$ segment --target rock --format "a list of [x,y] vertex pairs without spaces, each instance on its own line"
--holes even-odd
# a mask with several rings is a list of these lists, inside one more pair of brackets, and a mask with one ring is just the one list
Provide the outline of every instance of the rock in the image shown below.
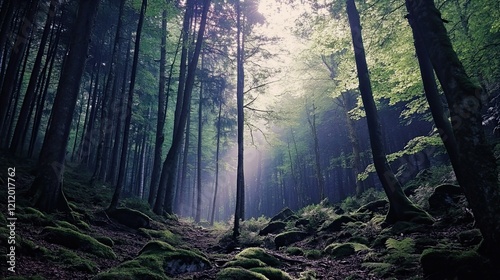
[[384,214],[387,212],[388,208],[388,201],[384,199],[379,199],[381,200],[376,200],[368,203],[360,207],[356,212],[361,213],[366,212],[370,212],[375,213]]
[[460,243],[465,246],[478,245],[482,240],[482,235],[479,229],[470,229],[472,230],[468,230],[461,232],[458,233],[457,236]]
[[264,249],[256,247],[251,247],[245,249],[236,255],[235,258],[240,259],[238,258],[257,259],[265,263],[270,266],[277,266],[281,265],[281,262],[275,257],[266,252]]
[[258,259],[251,259],[243,257],[240,257],[232,261],[227,262],[224,266],[225,267],[241,267],[247,269],[258,267],[263,267],[267,266],[267,264]]
[[125,226],[135,229],[142,228],[149,228],[150,224],[151,218],[139,211],[127,208],[116,208],[118,209],[111,210],[107,212],[109,216]]
[[262,274],[250,271],[243,268],[234,268],[230,267],[232,268],[226,268],[222,270],[217,274],[216,279],[219,280],[236,280],[234,279],[241,280],[269,280],[269,278],[268,278],[263,275]]
[[351,217],[346,215],[343,215],[339,217],[328,223],[328,222],[323,223],[323,224],[320,229],[320,231],[324,231],[337,232],[341,230],[343,225],[347,224],[349,222],[355,222],[356,220]]
[[277,214],[273,217],[271,218],[270,222],[279,221],[285,221],[289,218],[295,215],[295,213],[291,210],[289,208],[285,208],[282,210]]
[[288,231],[290,232],[285,232],[280,234],[275,237],[274,242],[276,247],[279,248],[283,246],[287,246],[294,243],[303,240],[309,235],[305,232],[301,231]]
[[310,225],[310,223],[309,219],[301,218],[302,219],[298,219],[295,223],[295,227],[307,226],[309,223]]
[[42,238],[46,241],[50,243],[57,244],[61,245],[70,249],[74,249],[86,252],[101,257],[111,259],[115,259],[116,255],[110,247],[103,244],[94,238],[90,236],[73,230],[68,228],[56,227],[46,227],[41,231]]
[[425,249],[421,255],[420,261],[423,269],[425,278],[430,279],[494,279],[489,276],[487,266],[486,268],[487,261],[476,252],[474,251],[464,251],[445,249]]
[[282,231],[286,227],[286,223],[281,221],[273,221],[275,222],[271,222],[265,227],[261,230],[259,231],[259,235],[263,236],[272,233],[278,233]]
[[439,210],[448,209],[452,205],[458,202],[460,198],[464,193],[461,187],[453,185],[448,184],[444,184],[436,187],[433,194],[428,199],[430,210]]
[[256,267],[258,268],[253,268],[249,270],[263,275],[269,279],[272,280],[292,280],[292,279],[289,274],[279,269],[271,267]]
[[346,243],[333,243],[327,246],[324,250],[324,252],[328,254],[334,258],[340,258],[348,256],[354,254],[359,251],[366,251],[370,250],[367,246],[362,244],[350,242]]
[[340,207],[336,205],[333,208],[333,212],[338,215],[341,215],[345,213],[345,211]]

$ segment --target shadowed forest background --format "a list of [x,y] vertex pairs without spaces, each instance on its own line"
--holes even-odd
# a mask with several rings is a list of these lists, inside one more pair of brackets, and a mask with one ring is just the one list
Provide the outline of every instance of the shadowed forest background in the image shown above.
[[[0,145],[2,194],[12,185],[7,168],[16,168],[16,198],[21,222],[33,227],[18,244],[22,259],[36,264],[43,255],[59,256],[48,249],[40,253],[32,243],[40,233],[46,242],[80,250],[54,241],[61,228],[108,236],[128,231],[115,226],[121,223],[143,234],[131,247],[96,256],[115,260],[103,263],[101,279],[109,278],[150,239],[133,262],[145,255],[186,250],[176,236],[185,235],[187,245],[205,237],[207,245],[194,246],[202,256],[191,263],[193,270],[176,269],[148,276],[128,271],[130,279],[164,279],[178,275],[184,279],[244,279],[229,268],[220,271],[220,253],[231,257],[245,247],[268,249],[286,265],[263,263],[284,271],[252,271],[254,279],[343,279],[345,274],[333,274],[317,263],[327,256],[336,260],[336,245],[351,244],[352,254],[365,259],[350,262],[356,271],[363,262],[359,279],[380,279],[389,277],[443,279],[450,277],[494,279],[498,274],[491,269],[500,259],[500,191],[497,167],[500,119],[500,3],[490,0],[386,0],[340,1],[190,0],[182,1],[148,0],[19,0],[0,2]],[[455,260],[424,249],[435,248],[448,253],[475,252]],[[437,239],[460,240],[460,247],[422,240],[422,235],[431,240],[434,232]],[[427,263],[454,263],[452,272],[426,268]],[[89,279],[102,269],[93,268],[76,278]],[[472,232],[464,244],[455,233]],[[39,275],[37,269],[20,268],[28,276]],[[262,266],[237,263],[231,266],[248,269]],[[297,272],[289,267],[301,262],[304,266]],[[466,273],[460,270],[464,262],[472,267]],[[164,262],[176,258],[167,253]],[[71,258],[58,251],[60,259]],[[10,233],[2,232],[3,243]],[[298,255],[307,260],[289,259]]]

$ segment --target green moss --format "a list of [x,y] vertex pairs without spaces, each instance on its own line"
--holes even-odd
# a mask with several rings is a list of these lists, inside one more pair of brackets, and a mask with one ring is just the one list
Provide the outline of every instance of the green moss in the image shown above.
[[260,260],[270,266],[280,266],[281,262],[275,257],[271,255],[262,249],[263,248],[252,247],[243,250],[234,257],[239,258],[243,258],[256,259]]
[[75,231],[80,232],[80,230],[74,225],[66,221],[61,221],[59,220],[55,222],[56,225],[60,227],[67,228],[71,229]]
[[43,213],[36,209],[30,207],[26,207],[24,208],[20,208],[20,210],[16,215],[17,218],[25,223],[29,223],[35,225],[51,225],[52,223],[52,219]]
[[270,280],[292,280],[292,278],[285,272],[279,269],[271,267],[256,267],[258,268],[253,268],[249,270],[263,275],[269,279]]
[[94,238],[101,243],[110,247],[113,247],[114,246],[114,242],[111,238],[104,236],[98,236],[94,237]]
[[32,241],[27,239],[18,237],[16,240],[19,252],[20,251],[21,252],[25,255],[34,256],[45,256],[51,253],[50,252],[47,248],[38,245]]
[[71,229],[66,228],[46,227],[42,232],[44,240],[48,242],[61,245],[71,249],[75,249],[87,252],[95,255],[101,257],[112,259],[116,258],[115,254],[111,248],[101,243],[94,238],[88,235],[80,233]]
[[324,249],[325,253],[329,254],[331,257],[336,258],[340,258],[351,255],[359,251],[366,251],[370,250],[366,245],[355,243],[347,242],[349,243],[334,243],[329,245]]
[[267,266],[267,264],[257,259],[250,259],[241,257],[239,258],[238,258],[225,264],[224,267],[241,267],[247,269],[258,267],[263,267]]
[[147,254],[154,253],[162,253],[166,251],[175,251],[176,249],[171,245],[165,242],[156,240],[154,241],[149,242],[141,249],[139,254],[143,254],[143,253]]
[[304,253],[302,249],[298,247],[292,247],[294,246],[286,248],[286,250],[287,254],[291,255],[298,256],[304,255]]
[[304,253],[304,256],[309,259],[316,260],[321,258],[322,256],[322,252],[319,250],[314,249],[310,250],[306,250]]
[[77,222],[77,225],[80,229],[87,230],[87,231],[91,229],[90,226],[91,225],[89,225],[85,222],[80,220],[80,221]]
[[463,279],[494,279],[490,276],[485,274],[488,270],[486,268],[487,260],[479,255],[476,251],[472,250],[468,251],[463,251],[444,249],[438,249],[433,248],[424,250],[420,257],[420,261],[425,275],[432,275],[442,279],[455,279],[459,276]]
[[230,267],[232,268],[226,268],[220,271],[217,275],[216,279],[219,280],[236,280],[234,279],[243,280],[268,280],[270,279],[264,276],[264,275],[241,268],[234,268]]
[[139,231],[144,235],[150,238],[157,239],[168,243],[172,245],[177,245],[181,243],[181,238],[177,235],[168,230],[154,230],[150,229],[140,228]]
[[111,210],[107,212],[108,215],[120,223],[131,228],[137,229],[140,228],[148,228],[150,225],[151,218],[145,214],[139,211],[133,209],[125,208],[116,208],[118,209]]
[[160,255],[157,256],[153,255],[142,255],[132,260],[124,262],[118,266],[96,276],[94,279],[99,280],[113,280],[117,279],[134,280],[138,280],[147,279],[156,280],[169,279],[165,274],[162,268],[163,261]]
[[63,264],[67,270],[80,271],[94,273],[97,271],[97,265],[92,261],[86,259],[80,256],[73,252],[66,249],[60,249],[56,253],[48,254],[47,256],[49,260],[55,263]]
[[304,239],[308,236],[308,233],[301,231],[288,231],[290,232],[285,232],[277,235],[274,240],[275,244],[277,248],[284,246],[287,246],[291,244],[295,243]]

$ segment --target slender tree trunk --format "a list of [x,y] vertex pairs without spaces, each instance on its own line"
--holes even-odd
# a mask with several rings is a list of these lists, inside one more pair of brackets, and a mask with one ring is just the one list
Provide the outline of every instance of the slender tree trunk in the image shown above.
[[243,26],[240,0],[237,0],[236,6],[237,12],[237,117],[237,124],[238,130],[237,134],[238,149],[236,189],[236,206],[233,233],[233,238],[240,236],[240,231],[239,227],[240,219],[244,220],[244,209],[245,193],[244,187],[245,183],[244,176],[244,110],[243,106],[244,98],[244,53]]
[[321,168],[320,151],[318,138],[316,126],[316,108],[314,104],[312,104],[312,112],[310,112],[310,116],[308,113],[308,122],[310,126],[313,137],[314,143],[315,166],[316,175],[316,179],[320,196],[319,198],[321,202],[325,197],[324,176]]
[[212,225],[213,227],[214,221],[214,217],[216,209],[217,197],[219,181],[219,163],[220,147],[221,121],[222,105],[223,103],[220,99],[219,104],[218,113],[217,126],[217,130],[216,151],[216,156],[215,179],[215,183],[213,199],[212,206],[212,212],[210,218],[210,225]]
[[[199,223],[201,219],[202,194],[202,182],[201,178],[202,172],[202,143],[203,143],[202,139],[203,121],[202,117],[203,97],[203,81],[201,81],[200,86],[198,110],[198,134],[197,157],[197,192],[196,209],[195,222]],[[203,54],[202,59],[201,66],[203,69]]]
[[135,83],[139,61],[140,44],[143,24],[147,6],[147,0],[142,0],[139,20],[137,28],[135,42],[134,51],[134,55],[132,65],[130,86],[129,88],[127,105],[124,129],[123,143],[121,152],[121,156],[119,170],[117,183],[115,189],[110,205],[106,211],[111,211],[117,208],[123,187],[126,172],[125,168],[128,150],[130,129],[132,115],[133,97]]
[[372,94],[371,85],[361,33],[361,27],[359,14],[355,5],[354,0],[346,0],[347,12],[351,31],[359,82],[359,88],[361,93],[363,104],[365,109],[370,141],[375,168],[389,201],[389,211],[386,217],[386,223],[392,223],[402,220],[412,220],[423,222],[430,222],[428,214],[411,203],[404,193],[401,185],[392,171],[387,161],[385,148],[383,144],[383,138],[381,126],[376,107]]
[[[188,67],[185,86],[183,95],[182,110],[180,116],[178,129],[175,130],[171,146],[163,165],[162,174],[160,180],[160,185],[157,200],[154,209],[155,213],[160,214],[164,211],[169,214],[173,214],[173,199],[175,190],[172,185],[162,188],[162,185],[168,182],[168,177],[174,175],[175,169],[175,165],[179,149],[181,145],[187,120],[187,116],[190,105],[191,94],[193,89],[194,84],[195,74],[202,45],[204,33],[206,25],[207,15],[210,4],[210,0],[203,0],[203,11],[194,52]],[[188,0],[188,7],[190,7],[189,3],[193,0]]]
[[480,246],[480,252],[492,258],[499,259],[500,246],[500,192],[496,162],[491,148],[487,142],[482,125],[481,107],[485,96],[481,89],[475,85],[467,75],[453,48],[449,38],[440,13],[432,0],[415,0],[406,2],[410,18],[414,20],[414,25],[420,33],[424,45],[445,95],[449,106],[453,129],[459,153],[459,169],[456,173],[460,185],[464,188],[467,199],[476,219],[476,223],[482,234],[483,240]]
[[154,157],[153,168],[151,176],[150,189],[148,201],[151,207],[154,206],[157,194],[161,163],[162,148],[164,141],[164,130],[166,114],[166,95],[165,91],[166,81],[165,71],[166,65],[166,54],[167,20],[167,10],[164,8],[162,15],[162,31],[160,53],[160,67],[159,82],[158,105],[155,146],[154,151]]
[[80,1],[77,18],[71,34],[73,34],[69,47],[66,61],[61,72],[59,84],[52,111],[53,118],[47,133],[48,134],[40,155],[38,166],[38,173],[32,185],[31,189],[34,194],[34,205],[39,209],[43,211],[52,212],[56,210],[69,211],[70,209],[64,196],[62,185],[62,179],[67,145],[68,143],[73,113],[76,105],[81,78],[83,74],[93,24],[99,2],[98,0]]

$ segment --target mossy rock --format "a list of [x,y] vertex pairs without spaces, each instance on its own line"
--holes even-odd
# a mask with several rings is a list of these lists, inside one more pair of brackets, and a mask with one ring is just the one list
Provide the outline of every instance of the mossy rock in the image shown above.
[[235,258],[240,258],[257,259],[265,263],[270,266],[276,267],[281,265],[281,262],[275,257],[266,252],[264,249],[256,247],[250,247],[252,248],[247,248],[242,251],[235,256]]
[[154,230],[150,229],[140,228],[139,231],[145,236],[154,239],[158,239],[162,241],[166,242],[172,245],[177,245],[181,243],[181,238],[177,235],[166,229],[164,230]]
[[256,267],[258,268],[253,268],[249,270],[263,275],[269,279],[270,280],[292,280],[292,279],[289,274],[279,269],[271,267]]
[[110,238],[106,236],[95,236],[94,238],[98,241],[105,245],[106,245],[112,248],[114,245],[114,241]]
[[153,255],[144,255],[123,263],[118,266],[113,268],[106,272],[97,275],[94,279],[97,280],[113,280],[117,279],[132,280],[140,280],[144,279],[153,280],[160,280],[169,279],[165,274],[162,267],[162,260],[160,257]]
[[461,232],[457,233],[457,237],[460,243],[465,246],[478,245],[482,240],[482,235],[479,229],[470,229],[472,230],[468,230]]
[[143,256],[148,256],[148,255],[157,257],[161,259],[164,272],[168,275],[176,275],[185,273],[202,271],[211,268],[210,262],[203,256],[193,251],[182,249],[176,249],[164,242],[160,241],[151,241],[141,250],[139,258]]
[[493,279],[487,266],[488,261],[473,250],[467,251],[463,251],[444,249],[432,249],[425,249],[421,255],[420,260],[426,279]]
[[76,226],[66,221],[61,221],[59,220],[55,222],[56,225],[60,227],[67,228],[71,229],[77,232],[80,232],[80,229]]
[[449,184],[445,184],[435,187],[433,194],[428,198],[429,206],[430,210],[445,210],[449,208],[459,201],[460,197],[464,195],[464,192],[462,188],[458,186]]
[[272,233],[277,233],[281,232],[285,229],[286,225],[286,223],[281,221],[273,221],[275,222],[271,222],[265,227],[259,231],[259,235],[263,236]]
[[226,268],[222,270],[217,274],[216,279],[219,280],[236,280],[234,279],[241,280],[269,280],[269,278],[268,278],[263,275],[262,274],[250,271],[243,268],[237,268],[229,267],[231,268]]
[[279,221],[285,221],[289,218],[295,215],[295,213],[287,207],[283,209],[277,214],[271,218],[270,222]]
[[310,249],[312,250],[308,250],[304,251],[304,255],[307,259],[316,260],[321,258],[322,256],[322,251],[314,249]]
[[133,209],[127,208],[118,208],[108,211],[107,213],[109,216],[125,226],[135,229],[144,228],[149,228],[150,226],[151,218],[145,214],[139,211]]
[[277,235],[274,240],[275,246],[278,248],[285,246],[287,246],[307,238],[308,234],[307,232],[299,231],[288,231],[290,232],[285,232]]
[[349,243],[334,243],[327,246],[324,250],[324,252],[334,258],[341,258],[355,254],[357,252],[362,251],[366,251],[370,250],[367,246],[363,244],[357,243],[347,242]]
[[240,257],[234,260],[228,262],[223,266],[226,267],[241,267],[247,269],[258,267],[263,267],[267,266],[267,264],[258,259],[252,259]]
[[295,227],[301,227],[306,226],[310,224],[310,220],[305,218],[302,218],[298,219],[295,223]]
[[340,231],[344,225],[350,222],[354,222],[357,221],[353,218],[349,216],[345,215],[342,215],[330,222],[326,222],[321,226],[320,231],[323,231],[336,232]]
[[75,271],[81,271],[85,272],[94,273],[97,271],[97,265],[92,261],[80,256],[72,251],[65,249],[60,249],[54,253],[47,254],[48,259],[52,262],[64,265],[65,269]]
[[16,240],[17,248],[23,255],[27,256],[42,257],[46,256],[51,253],[50,252],[47,248],[38,245],[34,242],[30,240],[23,238],[17,237]]
[[25,223],[29,223],[35,225],[44,226],[53,225],[53,223],[52,219],[46,216],[45,214],[38,210],[34,208],[28,207],[24,207],[26,208],[20,208],[21,210],[16,215],[17,218]]
[[301,248],[297,247],[290,247],[286,248],[286,250],[287,254],[295,256],[299,256],[304,255],[304,251]]
[[384,214],[387,212],[388,208],[388,201],[384,199],[382,199],[378,200],[372,201],[362,206],[354,212],[361,213],[369,212],[374,213]]
[[413,233],[418,232],[427,232],[429,228],[425,225],[419,223],[415,223],[406,221],[400,221],[395,223],[391,226],[381,231],[383,233],[387,232],[391,234],[396,234],[396,235]]
[[103,244],[98,241],[94,238],[90,236],[73,230],[68,228],[54,227],[45,227],[41,233],[43,239],[50,243],[57,244],[64,246],[70,249],[75,249],[90,253],[100,257],[111,259],[115,259],[116,255],[110,247]]

